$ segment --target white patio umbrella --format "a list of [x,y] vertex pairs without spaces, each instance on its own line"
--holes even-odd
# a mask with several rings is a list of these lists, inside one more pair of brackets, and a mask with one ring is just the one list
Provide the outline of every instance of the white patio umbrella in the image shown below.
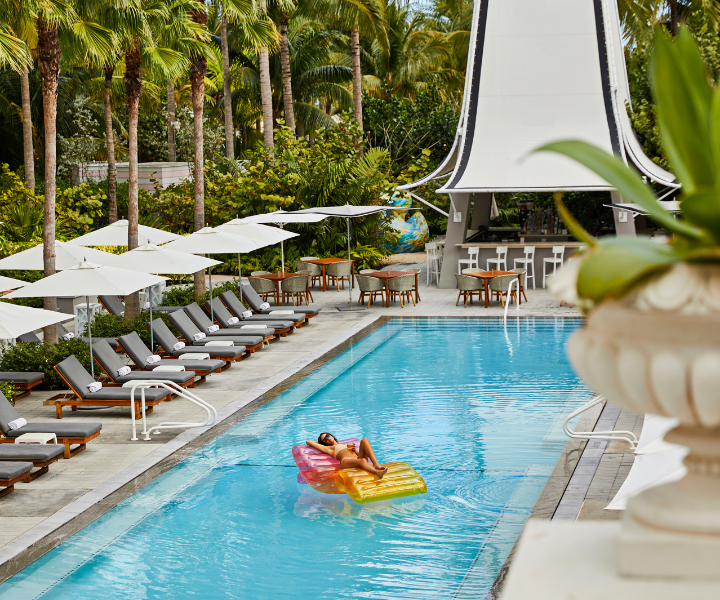
[[[238,220],[244,223],[257,224],[266,224],[271,223],[280,225],[281,230],[286,224],[299,223],[309,223],[318,222],[326,218],[329,215],[319,214],[309,214],[302,211],[294,211],[290,212],[279,210],[274,212],[250,216]],[[283,240],[280,240],[281,246],[281,261],[282,271],[284,274],[284,253]]]
[[[248,238],[209,227],[206,227],[198,231],[171,242],[163,247],[173,250],[193,254],[237,254],[250,252],[263,247]],[[211,320],[215,321],[212,305],[212,290],[211,267],[209,271],[211,310]]]
[[[311,214],[346,218],[347,224],[348,260],[351,261],[351,238],[350,219],[368,216],[380,212],[402,210],[420,210],[403,207],[399,207],[384,205],[364,205],[356,206],[347,204],[342,206],[315,207],[293,212],[290,214],[303,215],[309,215]],[[349,303],[347,308],[338,308],[338,310],[346,310],[351,311],[364,309],[364,307],[352,307],[352,286],[349,285]]]
[[[58,271],[67,269],[76,265],[84,259],[94,263],[113,267],[117,262],[118,255],[79,246],[73,246],[68,243],[55,241],[56,267]],[[0,270],[44,270],[43,253],[44,247],[42,243],[27,250],[9,256],[0,260]]]
[[[100,229],[88,233],[72,240],[67,243],[78,246],[128,246],[128,220],[122,219]],[[181,236],[170,232],[147,226],[142,225],[138,225],[138,235],[139,245],[143,245],[148,243],[161,244],[180,238]]]
[[[151,244],[145,244],[119,256],[119,267],[130,270],[153,274],[190,274],[222,263],[216,260],[183,252],[180,252]],[[151,350],[154,343],[154,334],[152,322],[152,300],[150,306],[150,316]]]
[[8,277],[0,276],[0,291],[6,291],[11,290],[28,285],[30,283],[28,282]]
[[38,297],[85,296],[88,309],[88,332],[90,343],[91,372],[94,378],[91,324],[89,309],[89,295],[127,295],[149,286],[159,283],[166,278],[154,275],[82,261],[71,267],[10,293],[6,297],[10,299],[17,298]]
[[62,313],[18,305],[7,302],[0,302],[0,338],[5,339],[9,339],[16,338],[23,334],[55,324],[59,323],[68,319],[68,314]]
[[[272,227],[266,225],[246,222],[242,219],[234,219],[217,227],[216,229],[229,232],[235,235],[240,235],[250,239],[261,245],[258,247],[263,247],[279,243],[281,244],[281,257],[284,259],[284,254],[282,246],[284,240],[299,236],[297,233],[286,231],[280,228]],[[240,289],[240,299],[242,299],[241,255],[238,253]],[[284,260],[283,261],[283,273],[284,271]]]

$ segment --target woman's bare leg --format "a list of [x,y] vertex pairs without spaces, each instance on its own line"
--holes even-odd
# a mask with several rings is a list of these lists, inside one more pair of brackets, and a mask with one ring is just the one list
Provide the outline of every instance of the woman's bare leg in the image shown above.
[[341,462],[341,469],[352,468],[359,468],[377,476],[381,479],[388,469],[384,468],[375,468],[366,458],[343,458]]
[[377,460],[373,449],[368,439],[367,438],[363,438],[360,443],[358,451],[358,458],[362,459],[366,458],[370,460],[370,461],[377,470],[383,467],[381,466]]

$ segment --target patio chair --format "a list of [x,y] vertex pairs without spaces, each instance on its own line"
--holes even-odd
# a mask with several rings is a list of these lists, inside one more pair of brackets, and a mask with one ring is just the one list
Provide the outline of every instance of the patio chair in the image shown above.
[[[491,279],[490,279],[488,287],[491,303],[493,296],[497,299],[498,295],[504,308],[504,297],[508,294],[510,283],[519,278],[515,275],[502,275]],[[514,297],[517,304],[516,287],[510,294],[510,302]]]
[[296,306],[296,300],[300,301],[299,303],[301,306],[304,298],[306,305],[309,305],[308,288],[308,281],[309,275],[298,275],[294,277],[282,280],[281,282],[282,302],[284,303],[287,297],[292,298],[293,306]]
[[329,284],[335,283],[338,292],[342,284],[342,289],[344,289],[344,283],[346,280],[350,286],[350,261],[342,261],[340,262],[331,263],[326,266],[326,275],[329,281]]
[[[301,261],[295,265],[301,264],[304,265],[302,272],[306,273],[311,277],[310,284],[310,288],[315,284],[317,279],[318,286],[321,282],[322,278],[322,270],[321,266],[313,263],[303,262]],[[296,270],[301,271],[301,268]],[[311,297],[312,300],[312,294]]]
[[213,341],[231,341],[234,346],[244,346],[247,351],[253,353],[262,348],[263,341],[265,337],[264,335],[240,335],[231,337],[225,336],[216,336],[212,337],[207,335],[202,339],[195,340],[193,337],[200,333],[206,333],[199,329],[195,323],[190,318],[185,311],[177,311],[169,314],[169,319],[174,327],[178,330],[183,337],[186,344],[194,346],[204,346]]
[[369,295],[367,308],[373,303],[375,296],[379,294],[381,298],[381,304],[384,305],[385,289],[384,282],[376,277],[359,274],[356,277],[360,293],[358,301],[359,306],[364,300],[365,295]]
[[274,283],[268,279],[250,276],[248,279],[250,285],[262,298],[263,302],[267,301],[268,296],[276,297],[276,287]]
[[26,433],[52,433],[56,435],[58,442],[64,446],[64,458],[70,458],[79,452],[85,449],[88,442],[99,436],[102,428],[102,423],[92,422],[76,422],[68,423],[46,422],[30,422],[17,429],[10,429],[9,423],[21,418],[19,414],[2,393],[0,393],[0,432],[3,437],[0,442],[14,441],[14,439]]
[[271,274],[271,272],[259,270],[260,271],[255,271],[251,272],[251,276],[254,276],[267,274]]
[[527,269],[520,268],[516,268],[509,271],[521,274],[519,281],[519,288],[520,298],[524,298],[527,303],[527,298],[525,292],[526,282],[528,278]]
[[[193,354],[205,353],[209,354],[211,358],[230,362],[242,360],[246,356],[250,356],[246,352],[245,346],[198,346],[186,345],[182,348],[176,349],[175,348],[179,341],[161,318],[153,320],[153,328],[155,340],[159,345],[170,357],[177,358],[181,356],[185,357],[189,357]],[[146,322],[146,328],[150,331],[150,323]]]
[[377,272],[376,271],[375,269],[364,269],[357,272],[360,274],[365,274]]
[[409,298],[415,306],[415,301],[413,293],[415,289],[415,274],[409,274],[391,278],[388,283],[388,293],[390,293],[391,301],[395,296],[399,296],[401,307],[404,307],[404,298]]
[[28,476],[34,464],[27,462],[19,462],[7,461],[0,463],[0,486],[5,488],[0,493],[0,497],[4,496],[14,491],[14,485],[21,481],[28,481]]
[[[242,290],[243,300],[247,303],[251,310],[256,313],[263,316],[272,316],[276,317],[279,315],[273,315],[274,312],[281,310],[285,312],[291,311],[296,315],[302,316],[308,320],[318,315],[322,308],[317,306],[295,307],[280,308],[276,307],[264,306],[260,297],[250,285],[243,285]],[[233,313],[236,309],[225,301],[227,292],[219,295]],[[283,314],[281,317],[288,316]]]
[[[148,363],[147,358],[151,356],[152,352],[150,351],[136,332],[131,333],[120,337],[119,340],[126,353],[137,366],[142,369],[147,369],[159,366],[179,366],[178,359],[163,359],[154,363]],[[212,359],[183,359],[181,364],[187,369],[194,372],[202,379],[213,372],[219,372],[231,364],[222,360]]]
[[421,300],[419,293],[419,289],[418,288],[420,279],[419,275],[421,274],[422,270],[423,269],[417,268],[406,268],[402,270],[409,273],[416,273],[418,274],[417,281],[418,286],[414,284],[414,291],[416,292],[418,300]]
[[194,387],[196,374],[192,371],[162,371],[154,372],[153,368],[157,365],[151,365],[149,369],[134,370],[124,375],[119,375],[119,370],[127,366],[105,341],[101,340],[93,344],[93,357],[95,361],[107,375],[111,382],[110,384],[103,382],[103,386],[120,386],[129,381],[163,379],[171,381],[182,387]]
[[274,328],[269,327],[255,331],[251,334],[239,330],[225,329],[220,329],[217,331],[209,331],[218,327],[218,326],[213,327],[213,323],[210,318],[197,303],[192,303],[184,308],[184,312],[189,316],[192,321],[200,330],[206,334],[206,338],[214,338],[209,341],[225,340],[231,337],[240,344],[247,340],[246,346],[251,346],[253,341],[261,337],[261,342],[270,340],[275,333]]
[[[15,396],[15,400],[22,398],[30,394],[32,389],[42,383],[44,376],[44,372],[0,372],[0,382],[4,383],[9,382],[13,382],[16,391]],[[17,393],[19,389],[21,393]]]
[[[240,320],[235,323],[230,324],[233,315],[218,296],[212,299],[213,314],[216,322],[222,327],[236,331],[243,332],[253,331],[253,329],[248,329],[248,325],[252,328],[262,326],[273,329],[276,336],[285,337],[294,331],[294,322],[287,320],[255,320],[251,318],[245,319],[235,318]],[[206,311],[210,312],[211,301],[207,300],[204,304]],[[286,315],[291,317],[295,315]]]
[[455,274],[459,292],[456,304],[457,306],[461,297],[464,297],[464,306],[467,307],[468,299],[472,305],[472,299],[474,295],[478,295],[478,300],[482,301],[482,294],[484,286],[483,281],[479,278],[461,274]]
[[300,258],[304,261],[307,260],[317,260],[318,258],[314,256],[305,256]]

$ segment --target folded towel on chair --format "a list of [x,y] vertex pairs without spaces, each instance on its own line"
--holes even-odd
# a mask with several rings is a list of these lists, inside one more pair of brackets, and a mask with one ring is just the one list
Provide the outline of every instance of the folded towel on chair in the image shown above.
[[246,319],[252,316],[252,312],[250,311],[244,311],[241,315],[241,319]]
[[231,317],[231,318],[227,320],[227,325],[230,326],[235,324],[239,322],[240,319],[237,317]]
[[207,335],[203,332],[200,332],[193,335],[193,340],[195,341],[199,341],[205,338],[206,336]]
[[93,393],[98,391],[102,388],[102,384],[99,382],[93,382],[89,384],[88,383],[87,387],[90,393]]
[[27,423],[26,419],[25,419],[21,417],[12,421],[8,422],[8,428],[11,430],[15,430],[23,427],[28,424]]
[[117,374],[119,377],[123,377],[131,372],[131,368],[128,366],[123,366],[117,370]]
[[265,310],[270,308],[270,304],[266,302],[261,304],[260,303],[259,309],[261,310]]
[[188,353],[178,357],[179,360],[205,360],[210,359],[210,353]]
[[160,362],[161,358],[159,356],[155,355],[150,355],[152,356],[147,357],[146,362],[149,364],[153,364],[159,362]]
[[178,342],[173,345],[173,351],[178,351],[184,348],[185,347],[185,343],[183,342]]
[[212,326],[208,326],[207,329],[208,333],[213,333],[218,331],[219,329],[219,325],[210,325]]

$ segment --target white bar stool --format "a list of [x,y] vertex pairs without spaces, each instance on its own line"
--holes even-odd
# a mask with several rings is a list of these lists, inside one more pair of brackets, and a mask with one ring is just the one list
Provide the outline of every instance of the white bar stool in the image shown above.
[[461,265],[465,264],[469,268],[474,268],[479,270],[479,247],[470,247],[468,249],[469,259],[458,259],[458,274],[462,273],[463,266]]
[[494,270],[491,268],[491,264],[497,264],[497,270],[507,270],[507,266],[506,259],[508,250],[508,246],[497,246],[496,250],[497,254],[496,258],[487,259],[487,271]]
[[[524,268],[526,269],[525,280],[525,287],[527,287],[527,281],[532,278],[533,284],[533,289],[535,289],[534,270],[534,262],[535,246],[524,246],[524,258],[518,258],[514,259],[514,268]],[[521,267],[517,266],[521,264]]]
[[440,261],[439,257],[438,246],[436,242],[429,242],[425,244],[426,256],[426,264],[427,268],[426,273],[426,284],[429,286],[431,279],[434,279],[436,283],[439,282]]
[[543,288],[547,287],[546,286],[546,270],[548,265],[553,265],[553,271],[552,275],[556,275],[556,269],[559,264],[562,268],[563,263],[563,259],[565,248],[564,246],[553,246],[552,249],[553,257],[543,259]]

